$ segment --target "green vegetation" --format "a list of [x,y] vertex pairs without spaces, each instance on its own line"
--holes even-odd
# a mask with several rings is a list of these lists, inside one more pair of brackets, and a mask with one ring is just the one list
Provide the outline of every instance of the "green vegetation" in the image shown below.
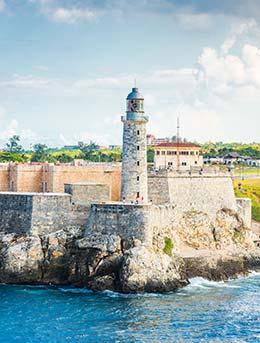
[[22,145],[20,145],[20,137],[17,135],[15,135],[10,138],[8,143],[6,145],[6,151],[10,153],[14,153],[17,154],[21,153],[23,149],[22,150]]
[[147,151],[147,162],[149,163],[153,163],[154,159],[154,149],[152,147],[148,146]]
[[244,156],[249,156],[253,158],[260,158],[260,143],[252,143],[248,144],[236,143],[226,143],[220,142],[212,143],[214,142],[209,142],[202,145],[202,151],[204,156],[207,157],[211,157],[215,156],[218,157],[222,157],[231,152],[236,152],[241,155]]
[[260,179],[247,179],[245,180],[236,180],[234,181],[234,185],[235,195],[238,197],[246,197],[251,199],[252,201],[252,218],[257,221],[260,222]]
[[243,244],[245,240],[245,238],[244,234],[240,231],[235,230],[232,238],[235,243],[238,243]]
[[172,255],[172,250],[174,246],[172,241],[169,237],[165,237],[164,240],[165,245],[164,246],[163,252],[169,256],[171,257]]
[[[87,144],[80,142],[73,149],[57,148],[50,148],[41,143],[35,144],[32,150],[24,150],[20,142],[20,136],[15,135],[10,138],[5,147],[4,151],[0,152],[0,162],[25,162],[30,161],[39,162],[68,163],[75,159],[82,159],[94,162],[121,162],[122,154],[121,148],[112,149],[102,148],[98,146],[94,141]],[[258,143],[247,144],[237,143],[224,143],[220,142],[214,143],[209,142],[202,145],[202,151],[205,157],[216,156],[222,157],[223,156],[230,152],[237,152],[241,155],[250,156],[254,158],[260,158],[260,144]],[[258,174],[257,168],[248,168],[239,166],[235,171],[235,175],[236,175]],[[150,145],[147,150],[147,160],[149,163],[153,162],[154,156],[154,149]],[[176,140],[176,137],[172,137],[173,141]],[[181,140],[186,142],[186,139]],[[243,169],[241,174],[241,167]]]
[[29,157],[28,155],[24,153],[20,154],[8,152],[0,152],[0,161],[1,163],[8,162],[19,162],[23,163],[29,161]]
[[234,170],[234,175],[237,176],[244,177],[242,176],[251,175],[260,176],[260,168],[258,167],[247,167],[240,165],[241,166],[236,166]]
[[39,144],[41,143],[34,145],[34,151],[32,155],[31,156],[31,161],[34,162],[44,162],[48,161],[51,162],[51,156],[48,151],[48,147],[44,144]]

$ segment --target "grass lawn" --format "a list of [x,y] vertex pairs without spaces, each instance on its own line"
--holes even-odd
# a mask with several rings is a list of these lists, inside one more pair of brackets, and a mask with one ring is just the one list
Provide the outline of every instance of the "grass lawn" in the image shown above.
[[[234,180],[234,188],[236,197],[247,197],[251,199],[252,201],[252,218],[257,221],[260,222],[260,179],[247,179],[245,180]],[[240,183],[240,188],[239,186]]]
[[256,167],[252,167],[236,166],[234,170],[234,174],[235,176],[252,175],[260,176],[260,168]]

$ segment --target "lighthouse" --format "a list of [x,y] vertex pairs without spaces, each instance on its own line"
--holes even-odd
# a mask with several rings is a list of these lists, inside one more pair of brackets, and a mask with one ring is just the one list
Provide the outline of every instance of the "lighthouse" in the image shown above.
[[126,115],[121,118],[123,125],[123,141],[122,164],[121,187],[121,200],[128,202],[139,202],[146,203],[148,198],[147,171],[147,156],[146,133],[146,125],[148,121],[148,116],[145,116],[144,109],[144,98],[136,86],[126,98]]

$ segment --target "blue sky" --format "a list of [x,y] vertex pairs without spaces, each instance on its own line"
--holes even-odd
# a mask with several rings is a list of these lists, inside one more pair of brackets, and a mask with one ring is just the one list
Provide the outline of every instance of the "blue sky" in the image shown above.
[[180,117],[182,135],[191,140],[204,141],[259,141],[260,125],[260,4],[258,0],[213,0],[209,1],[203,0],[134,0],[130,1],[110,0],[89,1],[37,0],[0,0],[0,142],[2,146],[11,135],[19,133],[25,146],[39,142],[54,146],[73,144],[80,140],[94,140],[101,144],[117,144],[121,142],[122,125],[119,118],[125,112],[125,98],[133,85],[135,79],[145,98],[145,108],[150,117],[148,131],[160,137],[176,134],[176,116]]

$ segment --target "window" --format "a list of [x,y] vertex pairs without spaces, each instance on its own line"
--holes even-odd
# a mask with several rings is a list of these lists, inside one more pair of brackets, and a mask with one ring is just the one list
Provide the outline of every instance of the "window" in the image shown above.
[[190,151],[190,155],[194,155],[194,151]]
[[172,166],[174,164],[172,162],[168,162],[168,166]]
[[137,130],[137,135],[140,135],[140,130]]
[[138,152],[140,150],[140,146],[138,144],[137,148]]
[[165,155],[165,151],[162,151],[162,155]]
[[137,166],[140,166],[140,161],[137,161]]
[[197,161],[195,161],[195,164],[197,164]]
[[186,162],[182,162],[182,166],[186,166],[188,164]]
[[141,180],[140,179],[139,175],[138,177],[137,175],[137,181]]
[[141,197],[140,196],[140,192],[137,192],[137,198]]
[[46,182],[42,182],[42,192],[47,192],[48,190],[48,183]]
[[156,151],[156,155],[160,155],[160,151]]

